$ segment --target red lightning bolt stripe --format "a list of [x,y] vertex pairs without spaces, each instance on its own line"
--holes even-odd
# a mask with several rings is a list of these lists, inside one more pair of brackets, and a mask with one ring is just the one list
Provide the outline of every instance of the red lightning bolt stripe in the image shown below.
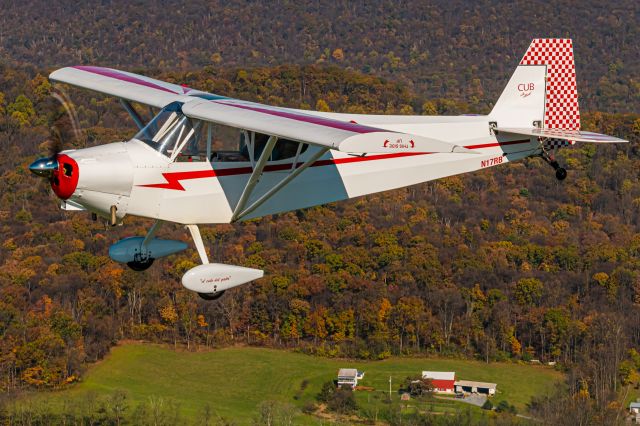
[[[181,185],[180,181],[194,179],[218,177],[241,175],[251,174],[253,168],[246,166],[244,167],[227,168],[215,170],[210,169],[206,170],[162,173],[166,183],[136,185],[142,187],[166,189],[185,191],[185,188]],[[317,167],[362,162],[431,154],[432,153],[410,152],[403,152],[401,153],[396,153],[372,155],[365,157],[350,157],[334,159],[318,160],[310,167]],[[530,139],[512,141],[498,142],[476,145],[468,145],[464,148],[471,149],[480,149],[501,146],[530,143]],[[292,168],[292,163],[269,165],[264,168],[265,172],[288,170]],[[298,162],[295,167],[299,167],[303,164]]]
[[165,183],[138,185],[136,186],[155,188],[185,191],[185,188],[181,185],[180,181],[185,180],[216,177],[216,174],[214,170],[202,170],[198,171],[177,172],[167,173],[161,173],[167,182]]

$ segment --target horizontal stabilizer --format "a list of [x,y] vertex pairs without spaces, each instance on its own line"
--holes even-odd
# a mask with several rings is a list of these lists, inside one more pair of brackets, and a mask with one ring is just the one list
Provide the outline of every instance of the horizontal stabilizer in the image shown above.
[[550,139],[558,139],[577,142],[594,143],[625,143],[629,141],[608,135],[576,130],[555,129],[541,128],[496,128],[495,131],[502,133],[506,133],[518,135],[538,137]]

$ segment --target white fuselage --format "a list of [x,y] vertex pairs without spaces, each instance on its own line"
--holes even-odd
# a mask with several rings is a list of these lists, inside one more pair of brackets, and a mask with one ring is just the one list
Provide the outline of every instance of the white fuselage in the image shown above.
[[[478,154],[442,153],[435,154],[423,153],[374,154],[353,155],[331,150],[242,220],[313,206],[393,189],[506,163],[539,153],[540,146],[536,138],[516,140],[494,135],[490,130],[490,116],[470,116],[450,117],[357,115],[311,112],[306,113],[373,126],[383,129],[439,139],[448,142],[457,143],[472,150]],[[248,162],[172,162],[165,156],[144,143],[134,139],[125,143],[116,143],[68,152],[69,156],[76,160],[80,169],[77,189],[67,202],[71,205],[77,204],[91,211],[107,216],[111,206],[116,205],[118,218],[131,215],[186,224],[231,223],[234,210],[252,172],[252,164]],[[250,205],[321,148],[311,145],[299,158],[295,167],[292,159],[268,162],[246,205]]]

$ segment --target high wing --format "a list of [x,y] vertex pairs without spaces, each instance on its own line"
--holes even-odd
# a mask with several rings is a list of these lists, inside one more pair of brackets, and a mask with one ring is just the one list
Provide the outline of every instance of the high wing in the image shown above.
[[49,79],[55,82],[65,83],[123,99],[155,107],[161,108],[174,101],[186,102],[193,99],[186,94],[194,91],[188,88],[175,84],[169,83],[135,74],[103,67],[87,66],[74,66],[59,69],[49,74]]
[[531,136],[545,138],[558,139],[570,141],[590,143],[624,143],[629,141],[604,134],[575,130],[556,129],[540,128],[496,128],[496,132],[527,136]]
[[182,112],[192,118],[271,135],[350,153],[398,153],[402,152],[425,153],[477,153],[460,146],[436,139],[385,130],[360,124],[306,114],[302,112],[255,103],[236,100],[161,81],[132,73],[107,68],[90,66],[74,66],[56,70],[48,76],[52,81],[65,83],[134,102],[161,108],[174,101],[184,102]]
[[308,143],[349,153],[382,153],[405,152],[428,153],[476,153],[463,147],[436,139],[385,130],[369,126],[306,114],[297,111],[230,99],[208,100],[195,101],[185,104],[182,109],[184,114],[195,119],[208,121]]

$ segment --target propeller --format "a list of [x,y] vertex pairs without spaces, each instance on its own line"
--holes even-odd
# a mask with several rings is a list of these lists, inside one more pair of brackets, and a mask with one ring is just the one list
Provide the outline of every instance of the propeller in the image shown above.
[[58,117],[58,120],[54,124],[53,129],[56,134],[54,140],[61,145],[65,136],[63,132],[68,133],[68,127],[70,126],[72,131],[72,135],[77,143],[81,140],[82,133],[80,129],[78,116],[75,108],[68,95],[62,88],[56,87],[56,90],[52,94],[53,98],[57,100],[64,108],[67,116]]
[[62,141],[62,136],[59,131],[57,127],[53,126],[50,130],[51,134],[51,138],[47,145],[48,157],[54,157],[62,151],[63,142]]
[[[81,138],[81,133],[77,114],[73,104],[66,93],[62,88],[55,87],[52,97],[58,101],[64,108],[65,113],[57,118],[50,129],[51,138],[48,144],[48,156],[40,158],[35,161],[29,166],[29,170],[36,175],[49,179],[52,184],[57,184],[57,178],[56,174],[59,168],[59,164],[58,157],[65,144],[65,140],[70,136],[78,142]],[[68,131],[71,127],[71,132]]]

